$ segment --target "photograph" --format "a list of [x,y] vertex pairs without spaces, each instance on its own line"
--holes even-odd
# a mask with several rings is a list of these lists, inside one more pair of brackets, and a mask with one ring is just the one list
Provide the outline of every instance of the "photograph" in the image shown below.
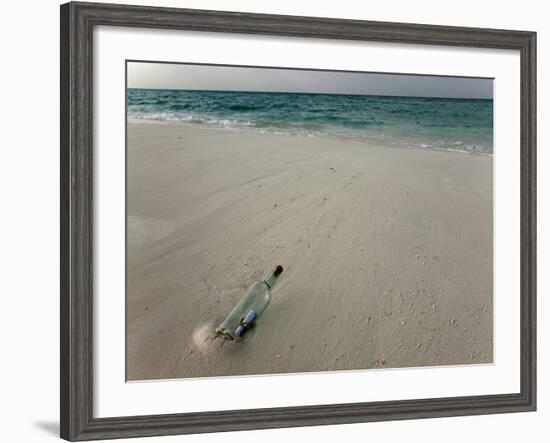
[[[536,417],[538,390],[537,309],[537,213],[538,168],[537,85],[541,27],[517,7],[512,21],[500,20],[494,6],[463,10],[427,17],[432,8],[411,8],[404,14],[384,3],[298,10],[295,2],[260,10],[187,4],[183,7],[71,2],[59,6],[59,25],[51,40],[59,44],[58,64],[59,88],[37,88],[43,93],[59,93],[59,125],[45,124],[59,138],[59,205],[47,205],[59,212],[58,352],[56,383],[40,383],[58,389],[59,436],[69,442],[214,433],[264,434],[334,428],[336,433],[361,426],[383,441],[398,423],[407,439],[414,427],[462,420],[486,423],[504,414],[507,421]],[[499,426],[502,435],[521,440],[529,426]],[[19,177],[11,182],[28,186],[32,196],[18,202],[35,210],[37,188]],[[472,436],[471,427],[461,425],[449,434],[463,440]],[[42,161],[12,163],[52,172]],[[33,306],[38,317],[54,318]],[[12,236],[24,253],[19,236]]]
[[126,60],[126,381],[463,365],[493,363],[493,78],[484,78],[158,62]]

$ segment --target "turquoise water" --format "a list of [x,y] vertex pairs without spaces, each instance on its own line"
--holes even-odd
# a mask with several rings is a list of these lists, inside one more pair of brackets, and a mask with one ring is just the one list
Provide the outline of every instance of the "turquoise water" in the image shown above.
[[493,154],[493,101],[482,99],[459,99],[317,94],[246,92],[227,92],[172,90],[128,89],[128,118],[134,119],[156,120],[206,125],[234,130],[252,130],[282,134],[350,139],[360,142],[370,142],[392,146],[459,151],[484,154]]

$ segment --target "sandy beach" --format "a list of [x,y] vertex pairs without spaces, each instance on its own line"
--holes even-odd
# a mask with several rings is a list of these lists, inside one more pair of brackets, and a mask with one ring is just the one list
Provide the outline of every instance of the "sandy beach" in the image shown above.
[[[197,124],[128,123],[127,170],[127,379],[136,380],[318,371],[489,363],[493,360],[492,247],[492,156],[374,146],[363,143],[326,138],[269,134],[208,128]],[[263,277],[279,263],[286,268],[273,293],[272,302],[253,330],[239,344],[212,338],[215,327],[233,307],[253,280]]]

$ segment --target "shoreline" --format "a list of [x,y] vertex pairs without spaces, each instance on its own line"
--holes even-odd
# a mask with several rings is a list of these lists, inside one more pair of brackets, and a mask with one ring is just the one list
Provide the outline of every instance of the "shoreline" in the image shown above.
[[[396,149],[326,138],[283,136],[172,123],[128,123],[127,287],[128,381],[223,376],[473,364],[492,363],[492,157],[423,149]],[[248,337],[239,344],[212,341],[213,330],[244,293],[250,282],[263,276],[279,263],[286,268],[274,292],[271,304]]]
[[413,144],[408,145],[406,142],[401,143],[401,146],[387,142],[382,144],[379,140],[365,140],[334,136],[327,134],[306,134],[294,133],[296,134],[278,132],[270,129],[252,126],[232,127],[197,122],[141,118],[127,117],[127,125],[138,125],[142,124],[149,125],[181,125],[185,127],[208,130],[227,131],[235,133],[246,133],[254,135],[260,134],[270,136],[280,136],[336,140],[369,146],[369,144],[375,144],[376,146],[388,148],[434,152],[445,152],[486,157],[493,158],[494,152],[472,151],[463,149],[443,148],[421,146]]

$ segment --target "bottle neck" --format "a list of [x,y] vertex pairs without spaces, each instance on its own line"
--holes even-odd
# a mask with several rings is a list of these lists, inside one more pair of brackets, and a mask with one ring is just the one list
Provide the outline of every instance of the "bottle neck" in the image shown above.
[[265,284],[271,289],[274,286],[278,279],[280,275],[275,272],[275,270],[274,269],[264,280]]

